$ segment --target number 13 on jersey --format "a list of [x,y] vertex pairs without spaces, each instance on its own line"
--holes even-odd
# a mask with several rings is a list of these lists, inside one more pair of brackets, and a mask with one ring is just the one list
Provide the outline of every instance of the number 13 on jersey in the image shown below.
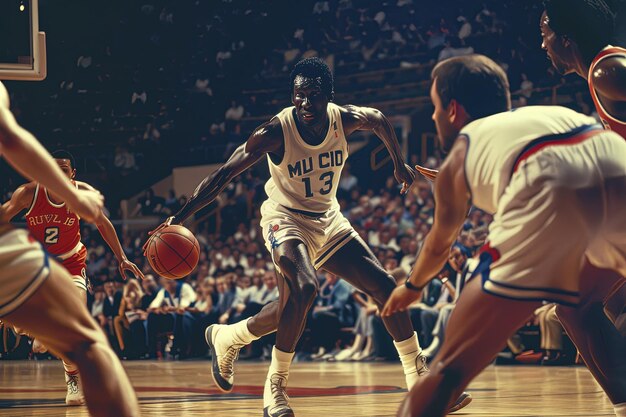
[[[332,190],[333,185],[334,171],[328,171],[320,175],[319,181],[323,183],[323,187],[319,189],[319,193],[323,195],[329,194]],[[304,184],[305,188],[305,198],[312,198],[314,195],[312,188],[311,179],[310,177],[304,177],[301,179]]]

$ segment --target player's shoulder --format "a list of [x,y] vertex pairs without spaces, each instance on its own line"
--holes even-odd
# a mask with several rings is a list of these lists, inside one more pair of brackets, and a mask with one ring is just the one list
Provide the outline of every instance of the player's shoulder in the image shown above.
[[626,52],[622,55],[616,55],[610,56],[598,62],[593,69],[591,74],[591,78],[594,88],[609,98],[622,99],[626,96]]
[[284,136],[282,124],[278,116],[274,116],[269,120],[258,126],[252,133],[248,139],[247,144],[247,150],[253,152],[269,152],[276,151],[283,144]]
[[24,184],[20,186],[14,191],[14,195],[25,196],[29,196],[32,198],[34,195],[38,185],[36,182],[30,182]]
[[27,207],[31,204],[34,198],[37,187],[37,183],[32,182],[21,185],[12,193],[11,198],[12,204],[17,204],[18,206]]
[[360,125],[368,122],[368,115],[371,117],[376,114],[381,114],[377,109],[349,104],[343,105],[339,105],[333,104],[338,110],[341,116],[342,122],[344,126],[348,128],[354,124]]
[[253,135],[262,139],[265,140],[279,139],[282,140],[283,134],[283,130],[281,121],[278,115],[276,115],[269,120],[265,122],[260,125],[254,130]]
[[353,117],[358,117],[362,115],[365,111],[364,107],[351,104],[340,105],[333,103],[329,103],[330,106],[331,104],[337,108],[342,116]]

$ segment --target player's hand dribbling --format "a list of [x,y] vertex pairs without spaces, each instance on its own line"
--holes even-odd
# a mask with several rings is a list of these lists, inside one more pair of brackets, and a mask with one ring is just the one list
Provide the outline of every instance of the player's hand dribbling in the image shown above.
[[120,273],[124,280],[128,279],[126,271],[130,271],[134,276],[134,277],[142,280],[145,278],[144,275],[138,267],[127,259],[126,259],[119,263],[118,269]]
[[406,194],[413,183],[416,175],[415,171],[407,164],[403,164],[403,165],[396,168],[394,172],[394,175],[398,183],[402,184],[402,188],[400,192],[402,194]]
[[396,287],[387,301],[382,311],[381,316],[385,317],[393,314],[399,311],[404,311],[414,302],[421,298],[422,292],[415,291],[408,289],[405,285],[401,285]]
[[423,175],[426,179],[432,182],[434,182],[437,176],[438,172],[438,170],[427,168],[420,165],[416,165],[415,168],[419,173]]
[[100,192],[91,190],[76,190],[76,196],[75,200],[67,203],[70,210],[78,215],[82,219],[93,224],[102,214],[102,210],[104,202],[104,197]]
[[147,248],[152,236],[164,228],[171,225],[174,219],[174,216],[170,216],[162,223],[156,228],[151,231],[148,232],[149,237],[146,242],[143,246],[142,249],[144,256],[146,256],[146,252]]

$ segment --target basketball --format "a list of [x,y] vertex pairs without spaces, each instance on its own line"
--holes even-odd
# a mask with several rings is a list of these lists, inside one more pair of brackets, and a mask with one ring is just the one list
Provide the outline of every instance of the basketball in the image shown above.
[[170,225],[155,233],[150,240],[146,253],[148,261],[156,273],[168,279],[178,279],[186,276],[194,270],[198,263],[200,252],[199,244],[193,233],[183,226],[177,225]]

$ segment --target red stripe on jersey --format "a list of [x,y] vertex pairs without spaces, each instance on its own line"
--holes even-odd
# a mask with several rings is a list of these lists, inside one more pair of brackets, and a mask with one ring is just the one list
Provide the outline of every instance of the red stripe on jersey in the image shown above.
[[540,142],[523,152],[517,159],[514,165],[512,172],[516,172],[522,162],[534,154],[547,147],[552,146],[572,145],[580,143],[587,139],[596,135],[600,132],[605,132],[601,128],[599,124],[596,124],[597,129],[591,129],[579,134],[569,137],[571,138],[550,140]]
[[601,104],[594,86],[592,75],[596,67],[603,59],[614,56],[626,57],[626,48],[618,47],[607,47],[598,54],[594,59],[591,64],[588,75],[588,84],[593,101],[599,116],[602,120],[605,127],[616,132],[617,133],[626,138],[626,121],[619,120],[608,113]]

